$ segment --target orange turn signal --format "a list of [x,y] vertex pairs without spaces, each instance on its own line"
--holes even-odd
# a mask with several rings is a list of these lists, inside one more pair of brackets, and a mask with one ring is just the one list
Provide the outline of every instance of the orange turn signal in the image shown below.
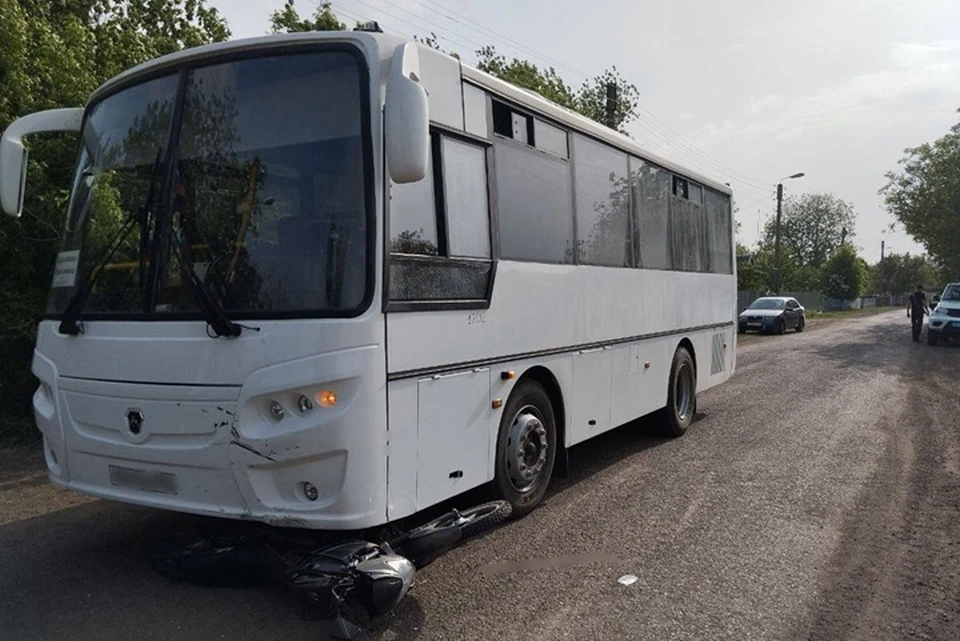
[[317,393],[315,397],[318,404],[322,407],[328,408],[334,406],[337,401],[337,396],[335,392],[328,390],[324,390],[318,393]]

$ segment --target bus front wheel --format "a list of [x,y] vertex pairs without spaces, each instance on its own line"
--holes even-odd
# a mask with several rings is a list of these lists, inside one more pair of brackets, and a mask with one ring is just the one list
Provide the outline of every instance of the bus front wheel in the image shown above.
[[493,487],[495,497],[509,502],[512,508],[511,517],[516,518],[529,513],[541,502],[551,478],[557,451],[556,421],[551,399],[543,387],[534,380],[524,379],[517,384],[504,408],[498,433],[495,472]]
[[661,422],[663,429],[669,436],[678,437],[683,435],[692,423],[696,412],[696,393],[697,381],[695,364],[689,351],[684,347],[679,347],[675,353],[670,373],[668,392],[667,405],[661,412]]

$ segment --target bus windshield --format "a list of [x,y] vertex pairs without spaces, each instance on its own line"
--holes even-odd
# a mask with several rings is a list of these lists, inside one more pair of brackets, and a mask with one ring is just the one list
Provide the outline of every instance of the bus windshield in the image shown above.
[[364,160],[363,75],[358,57],[342,50],[239,59],[175,72],[112,93],[89,108],[81,135],[83,142],[48,312],[61,315],[80,284],[95,271],[94,285],[83,311],[89,315],[125,316],[176,314],[180,317],[198,315],[200,308],[178,260],[188,261],[213,298],[230,314],[242,317],[268,313],[345,314],[358,311],[366,296],[368,267],[368,208]]

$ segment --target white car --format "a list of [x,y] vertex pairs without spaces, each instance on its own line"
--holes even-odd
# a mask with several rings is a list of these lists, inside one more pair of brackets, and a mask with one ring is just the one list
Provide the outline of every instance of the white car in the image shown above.
[[935,305],[927,322],[927,337],[929,345],[936,345],[942,340],[960,340],[960,282],[947,284],[941,296],[932,298]]

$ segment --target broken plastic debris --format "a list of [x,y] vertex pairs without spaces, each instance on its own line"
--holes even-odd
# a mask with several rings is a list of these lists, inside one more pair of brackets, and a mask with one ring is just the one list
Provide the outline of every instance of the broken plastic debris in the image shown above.
[[618,583],[625,586],[630,586],[638,580],[637,576],[629,574],[621,576],[618,580]]

